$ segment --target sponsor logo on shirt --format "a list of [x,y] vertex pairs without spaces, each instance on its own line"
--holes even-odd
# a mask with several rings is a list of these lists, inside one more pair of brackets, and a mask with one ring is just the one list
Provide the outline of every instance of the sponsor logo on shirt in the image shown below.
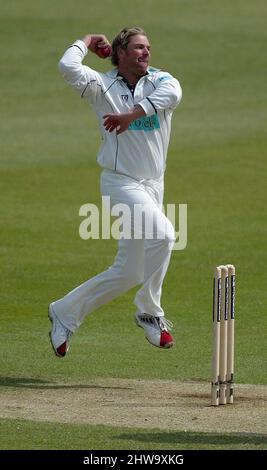
[[160,125],[158,117],[155,113],[154,115],[150,116],[144,116],[134,121],[129,125],[128,130],[133,131],[143,131],[147,132],[155,130],[160,128]]

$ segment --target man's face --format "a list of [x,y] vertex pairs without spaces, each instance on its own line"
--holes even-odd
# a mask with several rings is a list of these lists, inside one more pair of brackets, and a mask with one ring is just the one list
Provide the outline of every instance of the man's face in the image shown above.
[[120,64],[125,68],[126,66],[128,70],[136,74],[141,76],[145,74],[147,70],[149,64],[150,56],[150,46],[149,41],[147,37],[143,35],[136,35],[131,37],[127,47],[127,49],[121,49],[119,52],[119,58]]

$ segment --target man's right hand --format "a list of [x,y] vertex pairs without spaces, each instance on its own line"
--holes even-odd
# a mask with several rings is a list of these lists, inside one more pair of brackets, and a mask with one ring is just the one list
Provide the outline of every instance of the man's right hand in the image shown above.
[[86,45],[89,50],[94,53],[100,57],[102,56],[98,54],[98,49],[104,48],[111,44],[109,42],[105,35],[99,34],[88,34],[82,38],[83,41]]
[[146,114],[144,110],[140,105],[137,105],[132,108],[126,113],[116,113],[108,114],[103,116],[104,122],[103,124],[107,132],[112,132],[116,129],[116,134],[118,135],[127,130],[131,122],[142,117]]

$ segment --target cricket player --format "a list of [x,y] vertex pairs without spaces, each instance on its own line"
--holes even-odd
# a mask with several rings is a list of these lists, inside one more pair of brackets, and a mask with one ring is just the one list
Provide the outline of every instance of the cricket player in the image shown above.
[[134,215],[134,206],[149,207],[146,217],[153,228],[153,236],[147,237],[143,226],[141,226],[142,237],[121,238],[118,242],[118,252],[112,265],[105,271],[90,279],[61,298],[51,303],[49,307],[49,318],[52,324],[50,339],[55,354],[59,357],[64,357],[68,351],[70,338],[88,314],[135,286],[140,285],[134,301],[136,306],[135,321],[138,326],[144,329],[146,339],[153,345],[160,348],[169,348],[175,343],[170,331],[172,323],[165,318],[161,302],[162,284],[167,271],[175,238],[174,228],[162,211],[165,166],[170,135],[172,113],[181,100],[182,92],[179,82],[168,73],[149,66],[150,58],[150,43],[146,34],[140,27],[122,29],[112,42],[112,51],[111,62],[115,67],[106,73],[100,73],[82,63],[89,50],[101,57],[103,51],[110,44],[104,34],[89,34],[76,41],[65,52],[59,63],[59,69],[64,79],[78,92],[82,99],[88,101],[96,113],[102,138],[102,143],[97,158],[99,165],[103,168],[101,176],[101,195],[110,197],[111,208],[116,204],[126,204]]

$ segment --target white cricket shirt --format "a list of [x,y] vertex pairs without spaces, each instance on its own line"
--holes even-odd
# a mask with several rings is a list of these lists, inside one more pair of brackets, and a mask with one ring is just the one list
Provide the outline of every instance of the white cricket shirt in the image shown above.
[[[141,77],[132,94],[123,77],[119,76],[117,67],[106,73],[98,72],[81,63],[88,52],[87,45],[81,40],[77,40],[65,53],[59,63],[59,69],[66,81],[78,91],[83,99],[87,99],[93,107],[98,118],[103,142],[98,153],[97,160],[100,166],[137,179],[158,179],[164,174],[171,128],[171,119],[173,111],[180,101],[182,96],[182,92],[179,82],[168,73],[149,67],[145,76]],[[110,133],[103,127],[103,115],[111,113],[123,113],[138,104],[143,108],[146,115],[132,122],[127,130],[118,136],[115,131]]]

